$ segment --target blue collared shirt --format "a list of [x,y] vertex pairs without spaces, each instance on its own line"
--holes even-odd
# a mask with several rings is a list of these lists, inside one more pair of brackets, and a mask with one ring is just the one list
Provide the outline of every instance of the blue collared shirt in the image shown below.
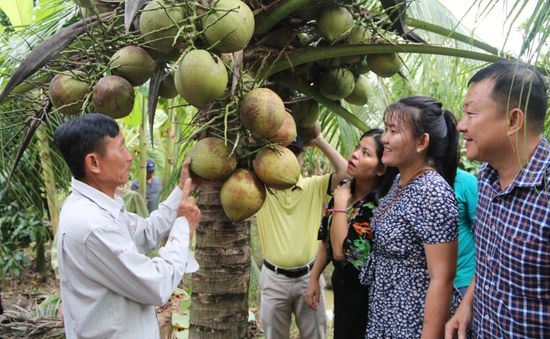
[[479,198],[474,229],[476,245],[476,283],[474,295],[474,329],[478,338],[550,338],[550,210],[549,206],[550,156],[550,148],[547,140],[543,138],[537,147],[533,156],[508,187],[501,190],[497,171],[487,164],[482,165],[479,175]]

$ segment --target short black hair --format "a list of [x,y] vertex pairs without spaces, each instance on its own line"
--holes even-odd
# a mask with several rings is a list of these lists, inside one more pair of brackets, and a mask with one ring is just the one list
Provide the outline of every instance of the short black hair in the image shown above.
[[61,152],[65,161],[70,169],[74,178],[80,180],[84,178],[84,159],[89,153],[96,152],[102,154],[105,150],[104,138],[108,136],[112,138],[116,137],[119,133],[119,127],[115,120],[109,116],[97,113],[90,113],[64,123],[56,129],[54,136],[54,141],[56,145]]
[[519,62],[501,61],[492,64],[478,71],[469,81],[468,86],[484,80],[490,80],[494,81],[494,85],[491,95],[492,100],[498,104],[505,113],[512,109],[517,108],[521,109],[528,118],[526,121],[531,130],[537,132],[542,132],[548,103],[548,97],[544,79],[542,75],[533,66]]

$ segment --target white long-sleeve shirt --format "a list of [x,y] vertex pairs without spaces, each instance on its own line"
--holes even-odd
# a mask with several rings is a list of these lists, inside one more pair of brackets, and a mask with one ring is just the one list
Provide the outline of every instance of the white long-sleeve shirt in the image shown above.
[[[60,286],[64,315],[65,330],[67,339],[102,338],[132,338],[155,339],[160,337],[154,305],[163,305],[174,291],[184,273],[197,271],[198,265],[189,250],[189,225],[186,218],[176,216],[176,211],[182,196],[182,191],[177,187],[150,217],[145,219],[126,211],[122,199],[117,195],[114,199],[80,181],[72,179],[72,192],[65,202],[61,211],[57,240],[57,249],[60,274]],[[149,258],[146,254],[169,234],[169,238],[165,246],[160,249],[157,257]]]

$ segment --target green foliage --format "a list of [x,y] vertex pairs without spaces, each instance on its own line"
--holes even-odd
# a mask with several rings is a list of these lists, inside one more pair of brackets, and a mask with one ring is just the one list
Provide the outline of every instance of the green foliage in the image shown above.
[[0,205],[0,257],[1,277],[11,274],[15,277],[19,277],[21,271],[24,267],[29,265],[31,261],[25,250],[35,244],[40,237],[46,239],[51,238],[51,234],[45,226],[38,215],[28,210],[22,210],[14,201],[10,204],[6,205]]

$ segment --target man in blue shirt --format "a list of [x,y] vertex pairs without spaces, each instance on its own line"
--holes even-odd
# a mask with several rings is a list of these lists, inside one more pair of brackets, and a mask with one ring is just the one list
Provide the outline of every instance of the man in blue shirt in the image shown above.
[[477,72],[470,81],[463,107],[464,115],[458,126],[464,137],[468,158],[485,162],[481,168],[478,177],[479,200],[473,228],[476,245],[476,265],[474,277],[456,313],[446,325],[446,338],[465,338],[468,326],[472,321],[475,338],[550,338],[550,201],[550,146],[543,134],[544,123],[548,105],[547,90],[542,76],[534,67],[516,62],[497,62]]
[[[159,198],[161,190],[161,186],[160,179],[154,174],[156,167],[154,162],[148,158],[146,166],[146,197],[147,207],[150,213],[151,212],[157,209],[159,204]],[[131,185],[131,189],[135,191],[139,189],[139,180],[135,180]]]

